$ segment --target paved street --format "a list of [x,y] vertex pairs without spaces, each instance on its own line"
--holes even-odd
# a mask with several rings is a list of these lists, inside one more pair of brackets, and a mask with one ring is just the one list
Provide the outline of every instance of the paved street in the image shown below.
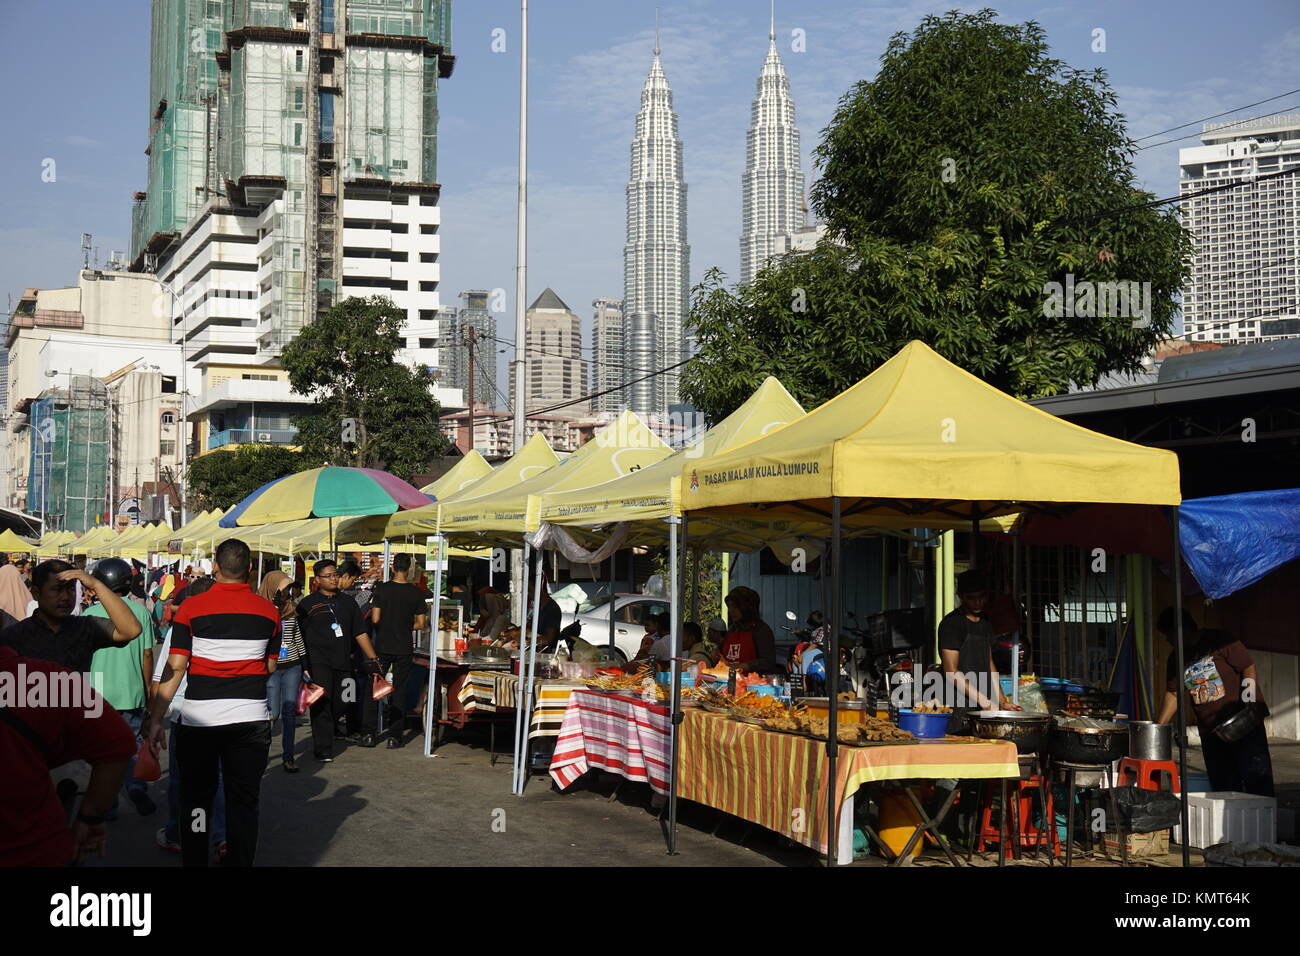
[[[533,777],[523,798],[511,797],[509,754],[489,768],[485,735],[471,730],[452,735],[434,760],[423,758],[420,739],[397,751],[342,745],[334,763],[321,767],[309,755],[306,728],[299,728],[299,775],[288,775],[280,769],[277,742],[262,790],[262,827],[258,861],[264,866],[426,866],[431,865],[604,866],[807,866],[817,862],[811,851],[786,845],[778,836],[727,818],[717,836],[710,835],[718,816],[703,807],[683,804],[678,857],[668,858],[646,785],[626,784],[613,801],[607,799],[617,778],[588,775],[566,794],[554,792],[547,777]],[[179,856],[156,848],[153,832],[165,822],[165,776],[150,790],[160,805],[158,812],[144,819],[124,800],[119,821],[110,826],[109,857],[100,865],[179,866]],[[1271,742],[1281,805],[1300,806],[1300,742]],[[504,811],[504,832],[493,832],[496,810]],[[1200,770],[1199,751],[1193,751],[1192,766]]]

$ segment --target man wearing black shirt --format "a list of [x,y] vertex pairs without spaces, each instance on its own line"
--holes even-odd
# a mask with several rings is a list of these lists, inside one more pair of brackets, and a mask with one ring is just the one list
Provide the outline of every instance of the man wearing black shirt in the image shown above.
[[988,603],[988,589],[983,572],[971,568],[957,577],[956,588],[960,605],[941,620],[938,631],[938,642],[943,670],[952,689],[955,699],[943,702],[955,708],[949,727],[949,733],[964,733],[965,714],[973,710],[1016,709],[1001,693],[999,677],[992,656],[994,637],[993,629],[984,613]]
[[336,563],[330,560],[320,560],[313,566],[317,590],[298,603],[297,618],[307,652],[307,676],[326,691],[311,707],[311,722],[314,754],[321,763],[333,760],[333,740],[336,716],[361,693],[369,694],[369,689],[356,686],[350,666],[350,650],[354,641],[363,651],[367,673],[378,673],[379,664],[367,632],[367,624],[355,601],[340,591]]
[[[0,632],[0,643],[12,647],[19,656],[51,661],[78,672],[90,672],[93,655],[98,650],[127,644],[141,633],[140,623],[125,602],[103,582],[63,561],[47,560],[33,570],[30,588],[38,605],[30,617]],[[107,613],[107,619],[74,615],[75,586],[78,582],[94,592]]]
[[[402,706],[406,700],[407,683],[411,672],[413,652],[412,631],[424,629],[428,618],[424,595],[407,580],[412,561],[409,554],[397,554],[392,561],[392,580],[375,585],[370,606],[370,616],[375,635],[374,643],[379,659],[379,673],[386,673],[391,665],[393,673],[393,691],[385,700],[388,706],[389,734],[386,747],[393,749],[402,746],[405,716]],[[361,698],[365,707],[362,745],[374,745],[378,709],[382,702],[372,702],[367,694]]]

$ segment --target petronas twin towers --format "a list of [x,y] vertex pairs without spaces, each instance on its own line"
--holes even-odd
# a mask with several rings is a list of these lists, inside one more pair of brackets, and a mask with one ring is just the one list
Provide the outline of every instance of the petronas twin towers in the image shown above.
[[[689,310],[689,246],[687,238],[687,188],[683,173],[682,146],[668,80],[662,68],[657,34],[652,64],[642,92],[631,149],[630,177],[627,188],[627,231],[624,252],[624,326],[622,339],[626,405],[640,414],[664,412],[679,401],[677,370],[654,376],[649,373],[677,365],[694,353],[694,340],[686,326]],[[758,81],[747,139],[739,281],[749,283],[770,255],[782,250],[781,240],[804,225],[800,142],[788,80],[777,51],[773,22],[768,51]]]

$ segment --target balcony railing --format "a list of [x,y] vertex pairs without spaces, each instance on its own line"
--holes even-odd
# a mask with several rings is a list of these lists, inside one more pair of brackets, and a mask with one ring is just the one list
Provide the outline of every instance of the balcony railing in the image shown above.
[[228,429],[210,434],[208,440],[208,449],[211,450],[228,445],[243,444],[254,444],[291,445],[297,443],[297,430],[257,429]]

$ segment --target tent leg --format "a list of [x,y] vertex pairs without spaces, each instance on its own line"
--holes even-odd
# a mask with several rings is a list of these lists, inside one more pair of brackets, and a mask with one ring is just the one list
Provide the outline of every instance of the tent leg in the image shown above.
[[837,790],[838,750],[837,719],[840,665],[839,660],[839,636],[842,600],[841,533],[841,497],[833,496],[832,504],[831,564],[832,568],[829,649],[825,656],[828,689],[827,780],[828,823],[826,864],[829,868],[835,864],[838,842],[838,824],[839,794]]
[[529,737],[534,696],[533,678],[536,671],[535,665],[538,640],[538,628],[541,604],[540,599],[544,574],[544,555],[540,552],[536,552],[537,560],[533,580],[534,593],[532,631],[527,666],[525,670],[523,650],[521,647],[520,667],[524,688],[524,706],[522,716],[522,738],[521,765],[517,795],[522,797],[530,770],[528,765],[529,749]]
[[[518,793],[522,735],[521,730],[523,699],[522,667],[521,667],[516,686],[515,733],[512,763],[512,778],[511,793]],[[519,652],[521,664],[526,649],[527,627],[527,590],[530,568],[530,545],[525,540],[522,551],[521,572],[522,591],[518,595],[522,611],[518,624],[520,629]]]
[[1018,705],[1019,695],[1020,650],[1024,616],[1022,612],[1021,591],[1021,557],[1019,528],[1012,531],[1013,537],[1012,588],[1013,602],[1020,619],[1011,650],[1012,703]]
[[259,586],[263,578],[264,570],[263,572],[264,564],[264,554],[259,549],[258,556],[258,564],[257,581]]
[[[679,730],[683,716],[680,706],[680,681],[681,664],[679,660],[682,650],[682,607],[684,600],[685,568],[686,563],[684,554],[679,555],[679,543],[684,553],[686,540],[685,530],[686,518],[669,517],[670,537],[670,572],[672,577],[670,686],[671,690],[669,790],[668,797],[668,855],[676,855],[676,816],[677,812],[676,787],[680,753]],[[683,533],[679,536],[679,522],[683,527]]]
[[382,559],[383,563],[382,576],[382,580],[386,582],[389,580],[389,570],[391,559],[391,541],[386,536],[383,540],[383,548]]
[[[1187,868],[1190,864],[1189,841],[1189,801],[1187,779],[1187,752],[1186,692],[1181,689],[1177,696],[1178,703],[1177,722],[1179,754],[1181,845],[1182,865]],[[1181,678],[1185,672],[1181,573],[1180,508],[1174,505],[1170,510],[1172,529],[1172,571],[1174,579],[1174,602],[1176,674]]]
[[436,719],[435,712],[438,708],[437,669],[437,644],[440,626],[440,600],[442,577],[442,537],[439,533],[435,538],[435,574],[433,592],[433,604],[430,625],[430,639],[428,689],[425,706],[425,723],[424,756],[433,757],[433,736]]
[[615,633],[615,571],[617,550],[610,555],[610,566],[608,578],[609,595],[608,610],[609,629],[608,638],[608,644],[611,660],[616,646]]

